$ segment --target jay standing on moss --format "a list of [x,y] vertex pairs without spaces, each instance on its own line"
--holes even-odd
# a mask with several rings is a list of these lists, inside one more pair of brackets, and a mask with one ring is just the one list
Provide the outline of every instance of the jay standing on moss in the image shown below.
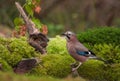
[[72,68],[72,71],[74,71],[78,69],[82,63],[88,60],[89,58],[94,59],[100,60],[105,62],[103,59],[96,57],[96,55],[85,47],[84,45],[79,42],[76,36],[73,32],[69,31],[68,31],[63,34],[61,35],[65,36],[65,37],[67,41],[67,46],[66,44],[67,48],[67,49],[69,53],[75,60],[79,62],[78,66],[74,68]]

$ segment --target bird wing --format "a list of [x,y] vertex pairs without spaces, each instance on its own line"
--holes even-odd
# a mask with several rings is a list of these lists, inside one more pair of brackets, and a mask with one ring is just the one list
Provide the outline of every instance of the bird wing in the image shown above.
[[76,46],[74,47],[75,49],[75,51],[77,55],[84,56],[92,59],[96,59],[104,62],[108,64],[109,62],[101,58],[96,56],[93,52],[87,49],[84,45],[79,42],[76,43],[72,46]]
[[81,51],[76,49],[76,53],[79,55],[85,56],[88,57],[95,57],[96,56],[93,52],[89,51]]
[[88,57],[95,57],[96,55],[91,51],[86,48],[83,44],[79,43],[77,43],[75,47],[76,51],[77,54],[80,55]]

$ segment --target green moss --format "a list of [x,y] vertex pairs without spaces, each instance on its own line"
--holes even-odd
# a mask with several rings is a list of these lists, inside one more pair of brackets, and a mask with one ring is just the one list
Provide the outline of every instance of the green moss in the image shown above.
[[106,81],[119,81],[120,79],[119,75],[120,77],[120,64],[113,64],[105,68],[106,71],[105,72],[104,79],[105,77]]
[[105,43],[109,44],[109,43],[117,45],[120,44],[120,40],[119,42],[120,38],[119,35],[120,37],[120,29],[118,28],[109,27],[105,27],[101,28],[100,26],[100,28],[88,30],[88,31],[80,33],[79,35],[78,33],[78,37],[79,41],[81,41],[83,43],[88,43],[93,45],[96,44],[101,44]]
[[0,44],[5,45],[7,45],[9,43],[9,39],[0,37]]
[[27,76],[23,75],[17,75],[13,73],[7,73],[9,72],[5,73],[7,72],[0,72],[0,80],[3,81],[87,81],[81,78],[75,78],[69,77],[62,79],[54,78],[49,76],[45,76],[39,77],[41,76],[37,77],[39,76],[29,76],[25,75]]
[[32,74],[34,71],[35,75],[37,72],[37,75],[47,75],[57,77],[64,77],[68,76],[71,70],[70,65],[73,61],[74,63],[74,60],[68,55],[63,56],[61,55],[55,54],[51,54],[49,55],[43,56],[41,57],[42,61],[37,67],[38,68],[33,69]]
[[0,44],[0,57],[5,60],[6,60],[10,57],[10,53],[8,49],[7,49],[5,45]]
[[35,52],[33,47],[30,46],[27,42],[25,38],[18,38],[20,39],[16,38],[12,38],[14,39],[11,39],[11,43],[9,44],[9,48],[11,52],[11,53],[15,54],[19,53],[19,55],[20,55],[24,58],[29,58],[33,56],[34,56]]
[[1,58],[0,59],[0,64],[2,64],[2,71],[12,71],[12,68],[10,66],[6,61]]
[[36,51],[35,53],[33,46],[32,48],[27,42],[27,39],[24,37],[20,37],[22,38],[14,38],[8,39],[4,38],[0,38],[0,49],[1,47],[0,52],[0,57],[5,60],[9,65],[10,63],[10,67],[11,65],[12,67],[16,65],[22,58],[30,58],[35,56],[36,55]]
[[8,64],[12,66],[13,67],[17,65],[22,59],[22,56],[17,53],[12,53],[8,59],[6,60]]
[[120,63],[120,46],[116,46],[111,44],[97,44],[95,45],[94,45],[92,49],[96,55],[103,58],[109,62],[110,63]]
[[[60,37],[60,36],[55,37],[57,38],[51,38],[49,43],[48,44],[47,48],[48,54],[46,55],[40,55],[40,54],[35,52],[33,48],[28,44],[25,37],[17,38],[5,39],[7,38],[0,38],[0,63],[2,63],[5,71],[9,70],[13,66],[14,66],[23,58],[27,58],[36,57],[40,59],[41,61],[29,74],[40,76],[51,76],[61,78],[68,76],[71,72],[71,69],[70,64],[74,62],[75,61],[68,53],[66,47],[66,43],[65,39]],[[80,37],[79,40],[81,40],[84,44],[86,46],[94,52],[97,56],[102,58],[112,63],[111,65],[107,65],[100,61],[92,60],[90,60],[84,63],[80,67],[78,71],[79,71],[80,76],[92,81],[118,81],[120,80],[119,75],[120,77],[120,49],[118,37],[119,33],[119,31],[118,29],[112,30],[112,28],[108,29],[106,28],[104,29],[98,29],[84,33],[80,34],[79,37]],[[112,35],[112,39],[108,39],[111,37]],[[107,36],[109,37],[106,37]],[[109,43],[111,44],[108,44]]]
[[68,54],[66,47],[66,40],[63,38],[59,36],[56,36],[56,38],[51,38],[49,44],[48,42],[47,50],[48,54]]
[[101,80],[104,80],[104,76],[103,78],[104,74],[104,63],[100,61],[96,60],[89,60],[86,62],[82,64],[84,65],[81,65],[79,69],[79,73],[81,76],[90,80],[99,80],[97,81]]

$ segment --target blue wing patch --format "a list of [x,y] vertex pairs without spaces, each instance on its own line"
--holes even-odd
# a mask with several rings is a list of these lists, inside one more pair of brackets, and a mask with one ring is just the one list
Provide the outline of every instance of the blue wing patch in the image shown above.
[[85,57],[93,56],[91,57],[97,56],[91,51],[84,51],[76,50],[76,52],[78,55],[87,56]]
[[78,55],[87,56],[88,56],[89,52],[85,51],[76,51]]

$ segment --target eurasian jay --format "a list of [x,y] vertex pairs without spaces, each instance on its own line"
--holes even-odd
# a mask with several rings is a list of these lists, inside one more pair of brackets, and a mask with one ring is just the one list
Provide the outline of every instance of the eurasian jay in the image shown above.
[[73,71],[77,70],[83,62],[87,61],[89,58],[96,59],[106,62],[102,59],[97,57],[96,56],[96,55],[85,47],[82,43],[79,42],[76,36],[73,32],[69,31],[68,31],[63,34],[61,35],[65,36],[65,37],[67,41],[67,45],[66,43],[67,49],[69,53],[75,60],[79,62],[78,66],[71,70]]

